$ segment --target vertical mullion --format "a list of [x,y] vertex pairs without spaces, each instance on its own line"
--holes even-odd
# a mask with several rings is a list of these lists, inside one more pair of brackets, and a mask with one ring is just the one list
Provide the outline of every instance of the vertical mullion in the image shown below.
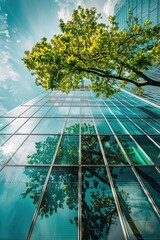
[[80,124],[79,129],[79,161],[78,178],[78,240],[81,240],[82,238],[82,170],[81,161],[82,157],[81,150],[81,143],[82,135],[81,137],[82,132],[81,129],[82,125],[81,112],[81,95],[80,97],[80,116],[79,120]]
[[79,135],[78,133],[79,139],[79,151],[78,168],[78,240],[81,240],[82,238],[82,215],[81,217],[82,213],[82,179],[81,162],[81,104],[79,105],[80,109],[79,124]]

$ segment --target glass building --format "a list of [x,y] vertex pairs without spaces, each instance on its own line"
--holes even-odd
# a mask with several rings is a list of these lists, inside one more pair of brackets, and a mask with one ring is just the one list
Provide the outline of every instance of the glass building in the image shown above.
[[160,176],[159,172],[160,160],[160,107],[156,98],[139,97],[125,90],[109,98],[96,98],[94,93],[86,88],[80,90],[72,91],[67,95],[58,91],[44,92],[27,102],[9,112],[4,116],[0,117],[0,155],[0,239],[13,240],[32,239],[36,240],[63,239],[104,240],[141,239],[160,240],[160,234]]
[[144,21],[149,19],[152,20],[152,24],[154,25],[156,24],[160,24],[160,0],[118,0],[118,1],[114,8],[114,15],[118,16],[117,17],[116,19],[119,23],[120,28],[122,28],[126,27],[126,21],[128,18],[128,10],[131,9],[133,10],[133,15],[139,19],[139,24],[141,25]]

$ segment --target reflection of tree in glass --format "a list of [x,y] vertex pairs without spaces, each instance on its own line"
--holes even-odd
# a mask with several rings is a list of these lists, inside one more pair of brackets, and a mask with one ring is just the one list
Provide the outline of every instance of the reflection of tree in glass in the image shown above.
[[67,164],[71,165],[74,164],[78,164],[79,156],[79,136],[67,135],[65,136],[63,136],[61,143],[58,150],[55,162],[55,164]]
[[82,237],[84,240],[95,239],[106,239],[111,230],[111,226],[116,225],[117,219],[117,212],[107,176],[105,167],[87,167],[83,169],[82,180]]
[[95,134],[96,133],[95,130],[94,126],[88,123],[86,123],[84,122],[81,126],[82,135],[83,134]]
[[[82,229],[83,239],[99,239],[109,234],[111,230],[111,226],[115,226],[117,221],[117,212],[112,194],[110,190],[110,185],[107,176],[106,171],[104,167],[86,167],[82,173]],[[58,209],[62,209],[66,207],[73,211],[77,211],[78,207],[78,171],[76,167],[54,167],[51,174],[40,206],[39,215],[43,218],[57,213]],[[44,141],[35,143],[36,147],[36,152],[30,156],[28,156],[28,163],[33,164],[51,163],[57,144],[58,138],[54,137],[49,137]],[[34,204],[37,204],[41,195],[41,190],[47,175],[37,171],[32,168],[26,167],[24,172],[30,180],[26,184],[26,191],[22,194],[25,199],[29,194]],[[96,136],[82,136],[82,141],[86,141],[82,150],[82,155],[88,154],[87,156],[95,161],[93,164],[98,163],[99,159],[103,159],[100,152],[98,141]],[[132,229],[137,231],[134,223],[130,216],[130,211],[127,205],[127,198],[130,197],[126,194],[123,194],[117,190],[118,196],[121,203],[126,210],[124,214],[130,223]],[[78,225],[78,217],[75,215],[70,221],[69,223]],[[86,165],[88,162],[86,157],[86,159]]]
[[67,134],[79,134],[79,130],[81,125],[81,130],[82,134],[95,134],[95,127],[89,123],[88,122],[84,122],[80,125],[79,123],[75,123],[75,124],[69,127],[67,127],[64,129],[64,133]]
[[39,142],[35,142],[35,146],[36,152],[34,154],[30,155],[27,156],[29,165],[30,164],[50,164],[52,162],[53,156],[55,152],[57,145],[59,137],[57,136],[53,136],[55,137],[48,137],[43,141]]
[[81,137],[81,141],[82,151],[81,149],[82,155],[82,164],[104,164],[103,158],[102,155],[100,148],[100,146],[98,142],[97,136],[95,135],[86,135]]
[[[128,164],[128,163],[119,146],[115,138],[113,137],[115,136],[113,136],[106,135],[101,137],[101,141],[104,149],[105,155],[107,159],[108,164],[114,165],[119,164],[117,165],[122,164]],[[126,146],[129,152],[130,151],[132,150],[126,142],[126,140],[124,144],[126,145]]]
[[69,127],[65,127],[64,132],[66,134],[79,134],[79,130],[80,124],[79,123],[75,123],[75,124]]
[[[48,217],[53,214],[57,213],[58,209],[64,209],[64,208],[66,204],[69,209],[77,211],[78,209],[78,175],[77,168],[73,168],[71,169],[67,167],[57,167],[53,169],[51,174],[49,180],[41,205],[39,214],[41,215],[41,218],[46,217]],[[75,221],[77,222],[77,217],[75,217]]]

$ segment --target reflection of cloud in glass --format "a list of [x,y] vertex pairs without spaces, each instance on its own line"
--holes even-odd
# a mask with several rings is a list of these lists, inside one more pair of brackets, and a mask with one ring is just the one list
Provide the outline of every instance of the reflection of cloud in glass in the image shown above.
[[45,136],[30,136],[23,144],[19,149],[11,160],[10,162],[12,163],[19,164],[51,164],[57,145],[59,138],[58,136],[47,137]]

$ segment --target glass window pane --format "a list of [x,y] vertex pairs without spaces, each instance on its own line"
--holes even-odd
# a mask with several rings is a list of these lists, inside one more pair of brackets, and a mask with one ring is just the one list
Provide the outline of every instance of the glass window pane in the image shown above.
[[81,134],[96,134],[96,133],[93,120],[91,119],[82,119],[81,122]]
[[27,139],[12,158],[9,162],[9,164],[51,164],[56,150],[59,139],[59,136],[37,136],[31,135],[33,136],[29,136]]
[[69,116],[72,117],[80,117],[80,107],[73,107],[73,105],[70,109]]
[[130,160],[132,164],[137,165],[147,165],[151,164],[151,163],[141,150],[132,139],[128,136],[118,136],[118,138],[124,149]]
[[82,135],[81,140],[81,144],[82,164],[104,164],[104,163],[101,151],[97,137],[98,136],[90,135],[86,136]]
[[107,119],[113,130],[115,134],[126,134],[127,132],[126,131],[116,119]]
[[30,107],[28,106],[20,106],[8,112],[5,116],[7,117],[8,116],[13,117],[17,117],[24,112]]
[[69,107],[52,107],[46,115],[46,117],[66,117],[67,116],[69,111]]
[[157,136],[150,136],[156,143],[160,145],[160,136],[156,135]]
[[157,119],[160,117],[160,115],[156,113],[156,109],[152,108],[154,107],[150,108],[149,106],[143,106],[145,107],[141,106],[137,108],[141,110],[141,111],[154,118]]
[[147,199],[140,185],[132,171],[131,168],[127,167],[113,167],[115,168],[111,168],[111,172],[114,184],[115,184],[116,190],[120,204],[128,230],[130,238],[131,239],[149,239],[151,240],[156,239],[160,239],[160,232],[159,230],[160,222],[157,215],[156,214]]
[[116,239],[120,240],[124,239],[119,219],[113,197],[108,178],[106,173],[106,169],[103,167],[86,167],[82,169],[82,230],[82,239],[109,239],[107,240]]
[[[121,120],[121,121],[123,125],[128,131],[130,134],[143,134],[143,133],[135,124],[134,126],[134,122],[133,124],[129,119],[125,119]],[[142,121],[140,119],[137,121]]]
[[143,5],[142,6],[143,12],[144,12],[148,11],[149,7],[149,0],[143,0]]
[[64,118],[52,118],[54,119],[50,118],[46,118],[42,119],[38,125],[34,130],[33,133],[38,134],[60,134],[62,131],[64,126],[65,120]]
[[41,195],[42,188],[48,172],[48,168],[32,167],[5,167],[0,173],[0,193],[1,191],[0,198],[0,215],[2,220],[0,226],[0,233],[1,239],[11,240],[12,239],[26,239],[32,220],[35,209],[37,206],[38,201]]
[[79,134],[80,128],[80,119],[76,118],[78,119],[75,118],[75,119],[70,118],[72,119],[67,119],[67,122],[64,129],[64,134]]
[[55,164],[78,164],[79,160],[79,136],[63,136],[62,140],[59,147],[55,162]]
[[137,125],[138,123],[138,125],[145,133],[150,134],[157,134],[159,133],[155,130],[153,128],[143,121],[138,119],[133,119],[133,120]]
[[[42,93],[36,97],[30,100],[23,105],[33,105],[39,101],[44,97],[47,97],[48,93],[44,92],[46,93]],[[47,101],[47,98],[46,99]]]
[[41,106],[48,102],[48,99],[47,98],[43,98],[42,100],[36,102],[35,105]]
[[106,121],[104,120],[106,119],[95,119],[95,123],[99,134],[112,134],[112,133]]
[[143,118],[147,118],[148,116],[144,113],[138,109],[134,107],[134,108],[129,107],[131,111],[133,111],[135,115],[132,115],[132,117],[129,113],[128,116],[130,116],[132,118],[137,118],[137,116]]
[[0,130],[6,126],[7,125],[15,119],[13,118],[0,118]]
[[22,114],[21,113],[21,117],[30,117],[36,112],[38,112],[36,111],[40,108],[38,107],[33,106],[33,107],[30,108]]
[[152,160],[155,164],[159,164],[160,163],[159,158],[160,150],[150,139],[145,136],[134,136],[134,138],[142,148]]
[[24,134],[28,134],[32,132],[33,128],[34,129],[41,119],[35,118],[30,118],[16,133]]
[[114,136],[107,135],[105,136],[100,137],[103,147],[106,158],[109,165],[124,165],[128,164],[128,163],[123,154]]
[[155,203],[160,210],[160,175],[157,170],[153,167],[136,167],[136,169],[145,186],[149,192]]
[[8,161],[20,146],[27,136],[25,135],[14,135],[0,147],[0,163],[3,164]]
[[124,117],[120,109],[116,108],[117,107],[112,107],[111,110],[117,117],[119,117],[123,116]]
[[5,141],[10,137],[12,136],[10,135],[0,135],[0,145],[4,144]]
[[35,117],[43,117],[47,112],[50,108],[51,107],[42,107],[32,116]]
[[50,239],[78,239],[78,230],[77,226],[78,222],[78,169],[74,167],[72,168],[64,167],[66,168],[60,167],[55,167],[52,171],[47,186],[40,208],[38,217],[36,221],[35,227],[34,227],[31,239],[33,240],[42,239],[48,239],[46,238],[48,235]]
[[106,107],[101,107],[101,109],[106,118],[111,117],[113,118],[114,117],[110,110]]
[[89,107],[81,107],[81,116],[84,117],[91,117],[91,112]]
[[102,117],[102,114],[98,107],[91,107],[91,110],[94,118],[98,117]]
[[27,118],[19,118],[17,119],[16,119],[0,131],[0,133],[5,133],[8,134],[6,133],[12,134],[18,130],[16,129],[18,129],[29,119]]
[[[147,122],[148,123],[158,131],[160,132],[160,123],[152,119],[147,118],[149,119],[146,120]],[[157,120],[158,120],[158,119],[157,118]],[[156,131],[156,133],[157,133],[157,132]]]

